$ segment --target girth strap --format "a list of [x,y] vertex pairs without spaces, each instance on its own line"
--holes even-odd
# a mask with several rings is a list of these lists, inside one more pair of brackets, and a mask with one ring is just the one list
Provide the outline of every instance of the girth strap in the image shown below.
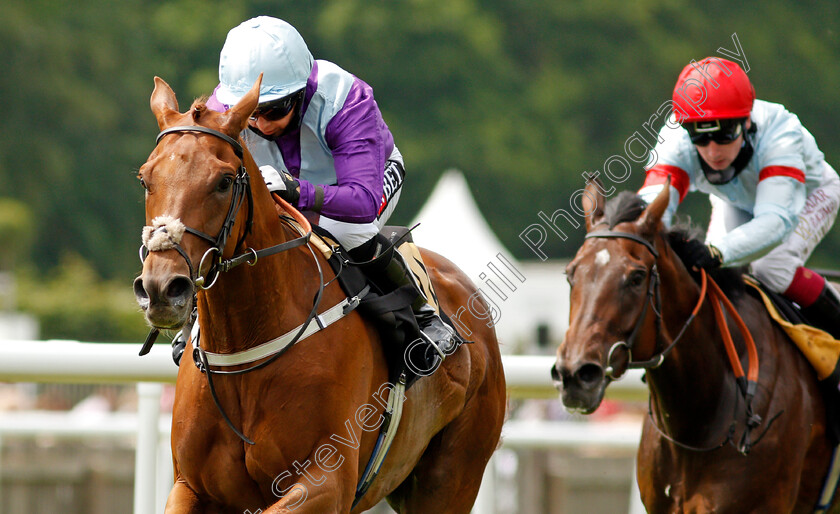
[[404,372],[390,391],[386,409],[382,415],[384,419],[376,442],[367,465],[357,485],[356,492],[352,508],[356,506],[368,489],[377,475],[392,444],[398,430],[402,414],[405,397],[406,381]]
[[831,463],[826,477],[823,486],[818,503],[813,512],[816,514],[825,514],[831,506],[833,498],[840,482],[840,447],[835,446],[833,452]]

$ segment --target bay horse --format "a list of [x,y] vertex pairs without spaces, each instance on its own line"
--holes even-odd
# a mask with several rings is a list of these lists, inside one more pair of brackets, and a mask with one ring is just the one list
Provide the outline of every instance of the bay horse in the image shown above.
[[[446,359],[434,375],[422,378],[407,392],[398,431],[377,477],[355,505],[356,486],[375,447],[384,409],[383,388],[389,378],[382,342],[374,325],[354,311],[241,374],[206,376],[186,351],[178,369],[171,438],[175,480],[166,505],[166,513],[229,512],[300,513],[363,512],[384,498],[400,513],[468,513],[475,500],[485,466],[497,446],[505,413],[506,390],[499,348],[493,327],[464,318],[472,342]],[[213,112],[199,98],[186,113],[180,113],[174,91],[157,76],[150,104],[161,131],[157,145],[137,175],[145,191],[146,235],[162,236],[166,244],[149,252],[133,288],[149,324],[160,329],[176,329],[187,323],[196,297],[202,354],[238,354],[301,326],[313,309],[313,296],[320,294],[320,312],[347,299],[336,280],[322,282],[321,269],[329,269],[321,252],[312,251],[302,236],[278,217],[274,202],[252,157],[238,139],[258,101],[259,80],[242,100],[225,113]],[[476,288],[454,264],[434,252],[422,251],[443,309],[452,312],[469,301]],[[267,256],[259,252],[271,248],[283,250]]]
[[[833,453],[825,418],[826,407],[818,387],[816,374],[784,332],[774,323],[759,300],[741,290],[741,295],[731,294],[735,308],[753,336],[758,366],[751,403],[745,396],[733,369],[748,361],[748,340],[734,326],[732,314],[728,317],[738,365],[730,362],[710,297],[684,266],[676,251],[680,239],[660,222],[668,202],[669,185],[648,206],[633,193],[623,192],[607,203],[598,178],[588,181],[582,201],[587,237],[566,269],[571,288],[569,329],[558,351],[552,374],[566,409],[587,414],[598,409],[607,386],[631,367],[644,367],[649,394],[649,414],[645,419],[637,457],[637,478],[643,503],[650,513],[702,512],[755,513],[814,512]],[[730,273],[729,285],[734,293],[741,282],[740,273]],[[830,512],[840,512],[836,494]]]

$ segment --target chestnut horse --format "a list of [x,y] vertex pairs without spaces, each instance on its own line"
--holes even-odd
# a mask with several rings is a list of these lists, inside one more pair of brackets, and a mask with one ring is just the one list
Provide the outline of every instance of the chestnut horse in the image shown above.
[[[166,513],[228,512],[299,513],[364,512],[384,498],[401,513],[468,513],[477,495],[484,468],[498,444],[505,412],[506,390],[499,349],[493,328],[465,317],[470,343],[446,359],[436,373],[418,381],[406,394],[399,429],[376,479],[354,507],[356,487],[376,444],[383,417],[383,386],[390,380],[381,341],[373,324],[354,311],[270,358],[263,358],[246,373],[231,375],[212,374],[212,384],[186,351],[178,372],[172,430],[175,483],[167,502]],[[201,99],[180,114],[174,92],[164,81],[156,77],[150,105],[161,130],[158,144],[138,173],[145,192],[146,230],[170,243],[150,250],[134,289],[149,324],[160,329],[176,329],[186,324],[196,297],[201,347],[207,354],[234,354],[272,340],[312,319],[313,301],[321,289],[319,313],[347,299],[337,281],[319,275],[329,267],[320,252],[313,252],[300,235],[281,220],[256,164],[238,139],[258,101],[259,80],[241,101],[224,114],[208,110]],[[467,303],[476,288],[456,266],[439,255],[423,251],[442,308],[451,313]],[[272,248],[286,250],[266,256],[259,251]],[[165,227],[154,222],[159,219],[177,220]]]
[[[587,237],[566,270],[571,287],[570,324],[552,372],[566,408],[587,414],[599,408],[606,387],[630,367],[645,367],[651,410],[645,421],[637,457],[637,478],[644,505],[650,513],[700,512],[761,513],[813,512],[833,453],[827,432],[824,401],[819,391],[815,372],[787,336],[770,318],[761,302],[744,292],[732,301],[754,338],[759,363],[757,384],[751,404],[735,377],[709,297],[676,255],[677,242],[660,221],[668,202],[668,186],[648,207],[634,194],[625,191],[606,205],[600,184],[589,182],[584,197]],[[731,332],[740,360],[747,362],[746,342],[730,317]],[[730,273],[730,284],[740,284],[740,274]],[[840,511],[836,497],[831,512]]]

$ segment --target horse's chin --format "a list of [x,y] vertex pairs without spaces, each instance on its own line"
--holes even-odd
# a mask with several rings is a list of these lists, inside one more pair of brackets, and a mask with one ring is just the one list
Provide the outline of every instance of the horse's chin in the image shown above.
[[588,415],[593,413],[594,409],[573,408],[567,406],[566,409],[570,414],[583,415]]
[[145,315],[147,323],[154,328],[162,330],[176,330],[182,328],[188,320],[190,309],[168,306],[166,307],[151,307],[145,311]]
[[602,386],[594,390],[584,391],[577,388],[564,388],[560,394],[562,403],[569,413],[588,415],[593,413],[600,405],[603,399],[607,381],[605,380]]

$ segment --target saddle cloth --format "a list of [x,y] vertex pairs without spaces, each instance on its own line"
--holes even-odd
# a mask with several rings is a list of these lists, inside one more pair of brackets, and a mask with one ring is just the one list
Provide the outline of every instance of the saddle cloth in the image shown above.
[[[818,378],[818,385],[824,400],[828,436],[834,446],[840,445],[840,391],[837,386],[840,381],[840,341],[835,340],[830,334],[808,324],[798,309],[788,300],[782,296],[766,289],[753,277],[745,276],[743,281],[760,297],[773,320],[781,326],[796,345],[815,371]],[[831,489],[836,486],[836,481]]]
[[[819,380],[832,382],[836,385],[840,380],[840,369],[837,365],[840,361],[840,341],[836,340],[828,333],[805,323],[803,319],[790,319],[799,312],[788,306],[781,306],[777,309],[778,296],[776,302],[770,297],[770,293],[766,292],[753,277],[745,277],[745,282],[757,292],[763,301],[768,312],[775,322],[780,325],[797,346],[812,366],[816,373]],[[787,312],[787,316],[782,315],[780,308]]]

